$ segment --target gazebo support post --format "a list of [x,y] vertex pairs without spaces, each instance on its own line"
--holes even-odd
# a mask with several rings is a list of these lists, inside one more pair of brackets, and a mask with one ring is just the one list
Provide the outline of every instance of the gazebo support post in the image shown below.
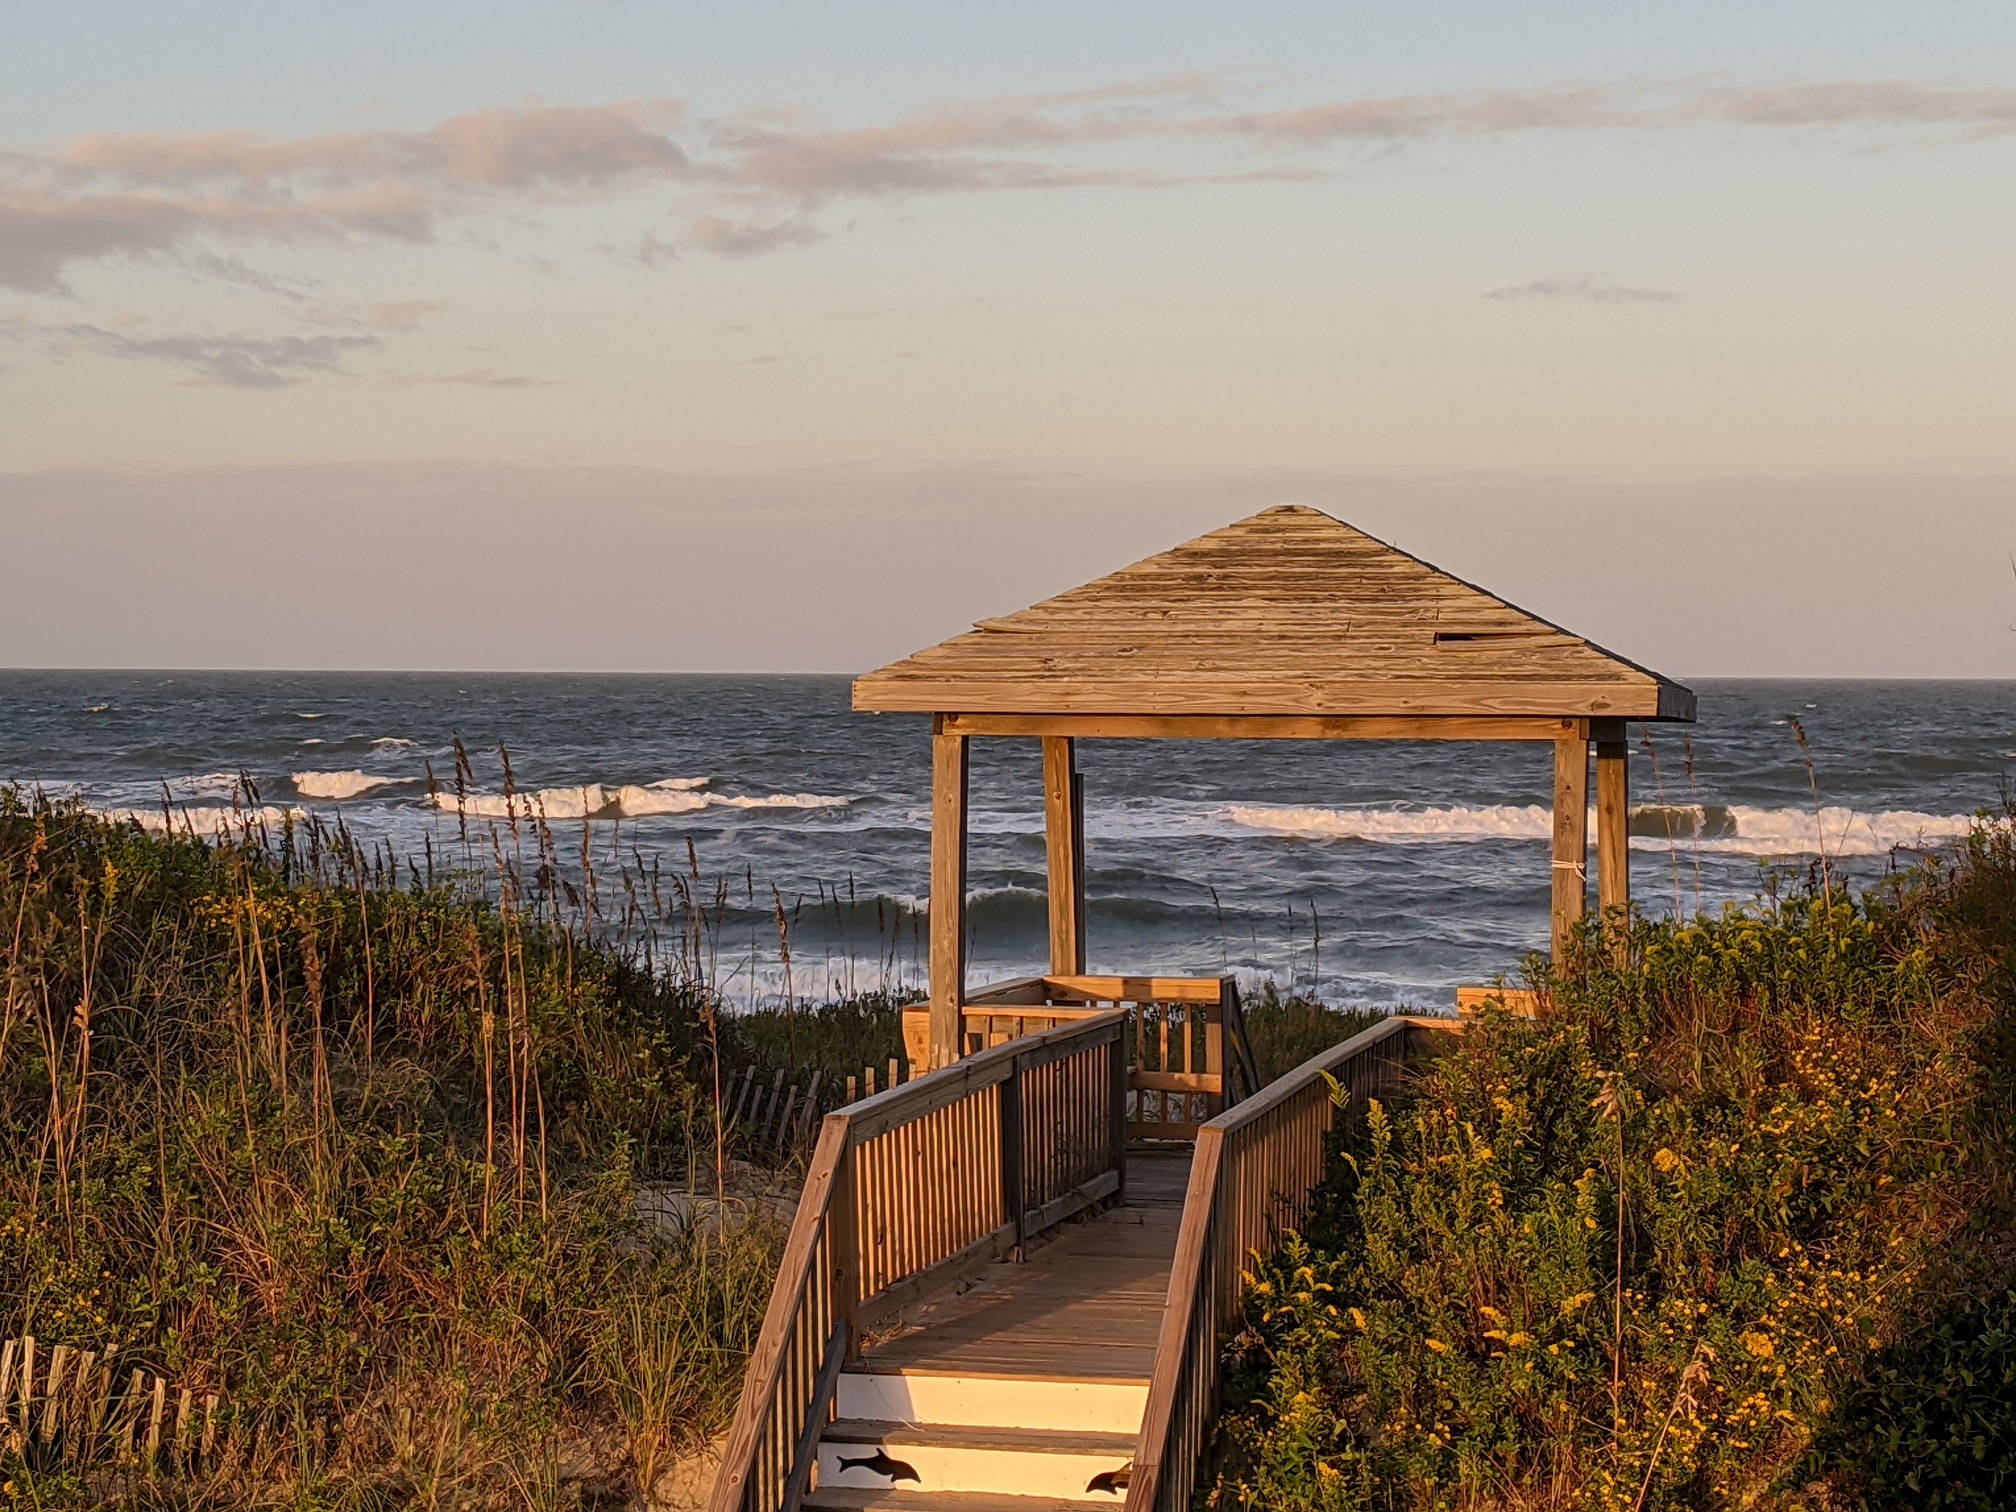
[[1050,971],[1052,975],[1082,975],[1085,971],[1084,910],[1083,779],[1075,770],[1074,740],[1070,737],[1043,738]]
[[969,750],[966,736],[943,733],[942,719],[934,719],[930,898],[929,1019],[930,1069],[941,1069],[954,1063],[961,1055],[961,1017],[966,985],[967,821],[969,781]]
[[1628,832],[1628,747],[1625,737],[1625,722],[1619,718],[1591,721],[1596,747],[1596,802],[1600,916],[1606,928],[1618,930],[1618,952],[1622,954],[1622,931],[1627,923],[1630,900]]
[[1585,916],[1587,895],[1587,816],[1589,785],[1589,742],[1580,730],[1556,740],[1554,750],[1551,953],[1557,967],[1564,963],[1570,937]]

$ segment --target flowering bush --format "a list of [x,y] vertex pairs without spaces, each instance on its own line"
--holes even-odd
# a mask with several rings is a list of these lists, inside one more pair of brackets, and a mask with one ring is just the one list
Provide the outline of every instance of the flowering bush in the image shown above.
[[[2007,824],[1986,824],[1959,863],[1916,870],[1874,898],[1853,901],[1832,888],[1764,912],[1630,927],[1623,961],[1593,926],[1562,973],[1530,964],[1546,1012],[1536,1020],[1488,1015],[1419,1075],[1406,1101],[1350,1120],[1306,1229],[1254,1266],[1233,1368],[1218,1505],[1339,1509],[1477,1506],[1682,1507],[1924,1504],[1869,1447],[1956,1431],[1894,1420],[1905,1393],[1890,1392],[1888,1429],[1843,1431],[1868,1410],[1870,1362],[1892,1359],[1931,1313],[2006,1276],[2009,1205],[1998,1150],[2007,1124],[2006,1029],[2016,856]],[[2016,1422],[2007,1382],[1978,1389],[1946,1414],[1992,1436]],[[2009,1475],[1985,1449],[1964,1466],[1958,1449],[1946,1461],[1951,1474]]]

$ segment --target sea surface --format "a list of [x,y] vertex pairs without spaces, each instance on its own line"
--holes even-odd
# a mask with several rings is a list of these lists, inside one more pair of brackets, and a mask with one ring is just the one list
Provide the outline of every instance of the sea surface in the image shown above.
[[[507,780],[544,814],[564,869],[596,868],[605,893],[624,869],[688,875],[695,859],[720,911],[708,944],[718,980],[734,1000],[772,1000],[784,987],[777,914],[785,915],[795,996],[916,984],[924,977],[930,731],[923,717],[853,715],[844,677],[0,672],[0,779],[138,818],[209,831],[250,807],[272,822],[312,813],[405,856],[484,870],[504,844]],[[1343,1001],[1446,1006],[1456,985],[1512,973],[1548,936],[1550,748],[1486,743],[1081,742],[1086,787],[1090,969],[1267,976]],[[1633,892],[1646,911],[1689,914],[1781,894],[1818,868],[1858,885],[1964,836],[1973,813],[1998,805],[2016,757],[2016,682],[1701,682],[1696,726],[1632,726]],[[1035,741],[979,741],[974,758],[970,873],[973,983],[1041,968],[1045,937],[1040,751]],[[458,792],[456,739],[469,754]]]

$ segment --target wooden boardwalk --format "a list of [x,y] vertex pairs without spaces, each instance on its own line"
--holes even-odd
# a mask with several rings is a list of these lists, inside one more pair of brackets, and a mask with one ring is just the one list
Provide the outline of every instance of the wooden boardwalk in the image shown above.
[[1188,1145],[1172,1150],[1129,1150],[1126,1203],[1085,1222],[1068,1225],[1020,1262],[988,1265],[969,1289],[915,1310],[902,1333],[869,1346],[860,1371],[1144,1383],[1151,1377],[1191,1158]]

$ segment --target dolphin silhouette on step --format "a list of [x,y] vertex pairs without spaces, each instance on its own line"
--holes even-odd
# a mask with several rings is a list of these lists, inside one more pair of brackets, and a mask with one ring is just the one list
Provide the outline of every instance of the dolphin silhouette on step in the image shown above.
[[884,1449],[878,1447],[874,1453],[856,1458],[842,1457],[838,1459],[838,1468],[843,1472],[850,1469],[862,1469],[888,1478],[892,1483],[905,1480],[921,1483],[921,1479],[912,1465],[889,1456]]
[[1124,1494],[1129,1485],[1131,1477],[1131,1461],[1117,1469],[1099,1473],[1092,1477],[1086,1488],[1088,1492],[1101,1492],[1117,1495]]

